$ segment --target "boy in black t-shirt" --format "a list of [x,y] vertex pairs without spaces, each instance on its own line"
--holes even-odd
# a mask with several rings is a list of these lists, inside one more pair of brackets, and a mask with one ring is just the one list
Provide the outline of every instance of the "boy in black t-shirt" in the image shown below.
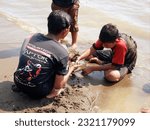
[[41,98],[46,96],[48,98],[52,98],[58,95],[64,87],[69,77],[69,76],[74,69],[75,66],[72,66],[68,67],[68,53],[64,47],[63,47],[59,41],[64,38],[65,38],[69,31],[71,18],[68,14],[62,11],[58,10],[57,10],[49,14],[48,21],[48,34],[46,35],[39,33],[35,34],[32,36],[28,38],[26,38],[23,44],[21,49],[18,67],[14,74],[14,80],[16,87],[16,88],[12,90],[18,89],[27,94],[31,97],[36,98]]

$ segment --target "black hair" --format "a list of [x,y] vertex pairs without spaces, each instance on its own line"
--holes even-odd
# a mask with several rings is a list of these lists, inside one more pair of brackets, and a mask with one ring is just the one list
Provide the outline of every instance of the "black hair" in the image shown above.
[[65,12],[60,10],[56,10],[52,12],[51,12],[47,19],[48,21],[48,32],[53,34],[56,35],[58,34],[63,30],[69,27],[71,23],[71,19],[70,15],[69,15]]
[[115,42],[116,39],[120,37],[119,34],[119,32],[116,26],[110,23],[105,25],[104,25],[101,30],[100,32],[99,39],[100,41],[104,43],[109,42]]

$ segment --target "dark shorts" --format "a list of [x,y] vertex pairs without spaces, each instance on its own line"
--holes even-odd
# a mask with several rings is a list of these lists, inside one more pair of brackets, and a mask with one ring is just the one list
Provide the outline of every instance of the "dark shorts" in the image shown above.
[[[99,59],[105,63],[103,64],[111,63],[112,61],[112,51],[110,50],[97,50],[93,55],[93,56],[98,58]],[[128,69],[128,67],[124,65],[122,66],[118,65],[117,67],[116,65],[116,71],[117,69],[120,73],[120,79],[122,79],[126,74],[130,72]]]
[[112,61],[112,51],[110,50],[96,50],[96,51],[93,55],[93,56],[98,58],[99,59],[105,63],[103,64],[111,63]]
[[51,6],[52,11],[57,10],[62,10],[66,12],[71,16],[72,20],[70,31],[71,32],[78,32],[79,31],[78,22],[78,15],[79,5],[79,1],[78,0],[70,7],[66,8],[55,5],[57,4],[52,3]]
[[17,88],[19,88],[21,92],[22,92],[28,95],[29,97],[37,99],[38,98],[42,98],[47,96],[45,95],[47,95],[52,91],[52,87],[49,87],[53,85],[48,84],[47,83],[43,84],[40,85],[35,87],[31,87],[26,85],[24,85],[21,83],[19,83],[14,77],[14,82]]

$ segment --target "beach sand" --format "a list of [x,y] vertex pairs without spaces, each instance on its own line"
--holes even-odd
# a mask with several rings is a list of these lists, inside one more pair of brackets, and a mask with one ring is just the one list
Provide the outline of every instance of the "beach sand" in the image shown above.
[[[142,87],[149,88],[150,85],[149,80],[149,68],[142,69],[140,61],[144,61],[141,63],[149,63],[149,61],[144,59],[139,54],[138,62],[139,66],[134,69],[133,73],[128,75],[121,81],[116,84],[111,84],[106,82],[103,77],[103,72],[95,72],[87,76],[83,77],[80,73],[76,73],[75,75],[70,77],[65,90],[61,95],[52,100],[48,99],[33,100],[21,92],[17,93],[12,91],[10,87],[14,84],[13,81],[13,74],[17,67],[20,48],[25,37],[29,36],[31,34],[22,29],[17,25],[8,19],[0,15],[0,35],[1,33],[0,40],[0,46],[1,44],[0,51],[0,112],[12,112],[10,113],[19,112],[23,113],[46,112],[67,113],[71,113],[108,112],[139,112],[142,107],[149,107],[150,98],[150,94],[146,92],[150,89],[144,91]],[[81,42],[79,45],[79,51],[83,51],[91,45],[87,43],[86,45],[81,43],[87,40],[85,39],[81,39],[79,35],[79,42]],[[83,29],[81,25],[82,31]]]
[[95,98],[88,92],[86,92],[90,90],[88,88],[80,85],[75,85],[73,84],[77,84],[78,80],[76,77],[71,77],[71,81],[69,82],[74,86],[72,87],[68,84],[67,83],[66,88],[64,92],[59,96],[52,100],[53,99],[45,99],[35,100],[31,99],[27,96],[24,94],[20,92],[13,92],[10,87],[14,84],[13,81],[13,74],[16,69],[18,62],[18,57],[20,48],[24,38],[31,34],[29,34],[29,32],[24,31],[16,25],[4,17],[0,17],[1,24],[0,25],[1,31],[0,29],[0,34],[3,34],[0,38],[0,42],[1,46],[0,51],[0,100],[0,112],[53,112],[61,112],[65,113],[70,112],[91,112],[92,108],[93,102]]

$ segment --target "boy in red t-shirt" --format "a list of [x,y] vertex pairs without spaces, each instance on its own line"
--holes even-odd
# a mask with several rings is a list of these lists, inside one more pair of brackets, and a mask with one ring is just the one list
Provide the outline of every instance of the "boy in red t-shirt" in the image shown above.
[[[94,71],[99,71],[103,70],[104,71],[105,79],[111,82],[116,82],[122,79],[126,74],[131,72],[133,69],[135,65],[137,57],[137,47],[136,43],[132,38],[132,37],[125,34],[120,34],[117,28],[117,27],[111,24],[107,24],[103,26],[100,33],[99,38],[92,46],[92,47],[86,50],[82,55],[78,57],[77,62],[80,60],[84,59],[88,59],[90,63],[91,62],[94,62],[98,64],[90,64],[84,69],[83,70],[83,74],[87,75],[88,74]],[[108,48],[110,49],[105,49],[103,48]]]

